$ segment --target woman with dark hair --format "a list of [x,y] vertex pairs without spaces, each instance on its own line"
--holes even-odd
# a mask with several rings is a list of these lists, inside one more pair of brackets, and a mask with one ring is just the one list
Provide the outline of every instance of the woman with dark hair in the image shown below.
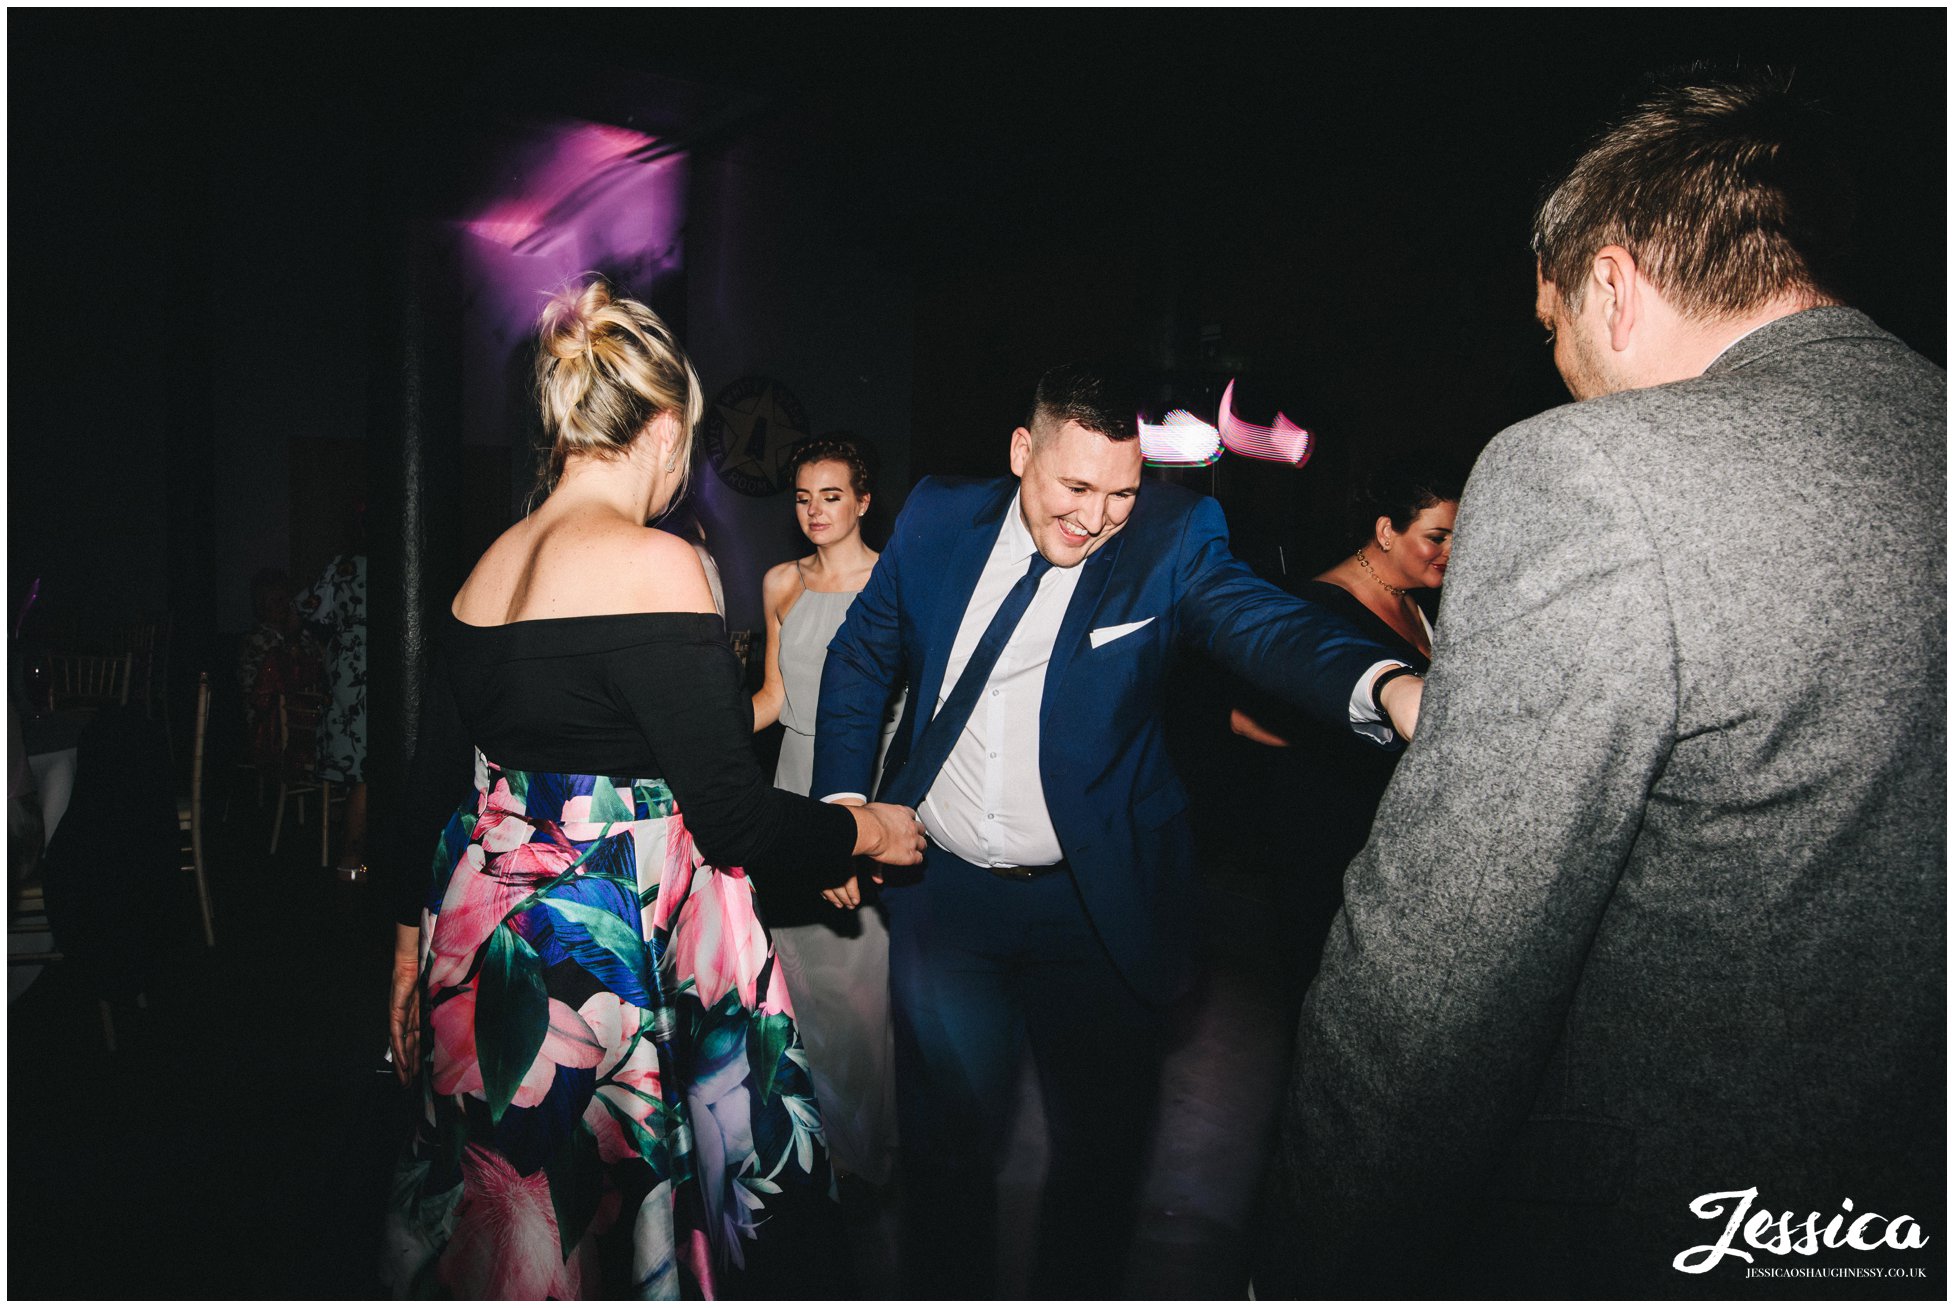
[[[855,854],[904,865],[920,862],[924,838],[912,809],[829,805],[767,787],[752,754],[742,681],[697,552],[684,539],[644,526],[680,495],[690,472],[702,399],[697,376],[664,322],[598,280],[555,297],[542,316],[537,378],[551,450],[544,500],[488,548],[455,597],[438,634],[407,810],[411,840],[390,855],[400,884],[390,1016],[391,1052],[401,1079],[423,1075],[424,1106],[396,1177],[384,1249],[395,1293],[461,1298],[834,1297],[839,1213],[790,993],[756,912],[749,872],[790,899],[849,881]],[[431,874],[423,840],[439,833]]]
[[[1430,665],[1434,627],[1415,594],[1436,592],[1443,583],[1463,480],[1443,468],[1398,465],[1378,470],[1362,482],[1353,495],[1355,551],[1296,590],[1298,595],[1334,610],[1389,647],[1422,677]],[[1314,977],[1330,922],[1341,904],[1343,871],[1367,841],[1370,825],[1400,754],[1371,748],[1347,732],[1335,732],[1286,714],[1272,705],[1232,710],[1231,726],[1235,733],[1260,744],[1290,749],[1280,790],[1302,808],[1294,827],[1309,833],[1308,861],[1282,883],[1286,921],[1294,926],[1300,954],[1292,971],[1298,996]]]
[[[880,905],[863,902],[858,882],[825,891],[822,902],[787,905],[768,899],[769,920],[779,956],[799,1005],[797,1012],[837,1169],[878,1185],[888,1182],[893,1168],[895,1141],[892,1029],[889,1016],[887,927]],[[767,624],[764,683],[753,697],[755,731],[779,721],[784,729],[774,785],[805,794],[811,785],[816,718],[826,649],[879,557],[861,538],[860,525],[872,498],[872,469],[862,445],[850,437],[811,440],[794,451],[793,464],[796,519],[815,551],[771,568],[762,582]],[[883,748],[897,718],[889,716]]]

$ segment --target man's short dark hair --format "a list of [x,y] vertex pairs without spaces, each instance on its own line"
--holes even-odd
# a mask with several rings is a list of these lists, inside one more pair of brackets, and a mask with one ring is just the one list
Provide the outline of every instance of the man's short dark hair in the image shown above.
[[1664,81],[1592,142],[1567,174],[1548,192],[1536,215],[1531,241],[1543,279],[1553,283],[1568,307],[1578,309],[1590,262],[1604,245],[1622,245],[1669,302],[1686,316],[1711,319],[1739,315],[1785,292],[1837,300],[1837,272],[1854,212],[1850,181],[1825,114],[1790,95],[1788,80],[1767,72],[1722,81],[1694,72]]
[[1131,370],[1109,364],[1072,362],[1049,368],[1038,380],[1023,425],[1035,433],[1039,416],[1050,418],[1055,426],[1070,421],[1115,441],[1134,440],[1138,435],[1140,387]]

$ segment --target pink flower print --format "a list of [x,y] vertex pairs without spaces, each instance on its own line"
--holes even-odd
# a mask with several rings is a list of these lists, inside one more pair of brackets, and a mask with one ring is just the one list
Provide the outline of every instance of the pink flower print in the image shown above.
[[528,891],[493,874],[486,868],[484,851],[473,844],[465,850],[450,879],[439,915],[435,918],[427,987],[434,994],[465,981],[476,955],[496,927]]
[[655,1100],[661,1093],[661,1077],[656,1052],[656,1046],[648,1042],[641,1042],[633,1057],[611,1075],[612,1084],[634,1092],[639,1096],[649,1096]]
[[588,998],[578,1011],[605,1050],[596,1070],[601,1083],[584,1113],[584,1120],[596,1136],[601,1157],[607,1162],[641,1155],[636,1139],[619,1124],[612,1108],[642,1128],[646,1135],[656,1135],[655,1119],[661,1088],[657,1049],[647,1038],[632,1044],[642,1021],[642,1011],[609,992],[600,992]]
[[765,995],[760,998],[758,1007],[761,1013],[771,1015],[783,1014],[793,1020],[796,1016],[786,972],[776,955],[775,964],[769,976]]
[[472,1094],[479,1098],[486,1097],[475,1038],[476,991],[472,986],[434,1004],[431,1020],[434,1032],[433,1087],[436,1095]]
[[592,840],[602,833],[603,825],[590,821],[591,796],[580,794],[572,796],[564,802],[558,820],[560,828],[566,839],[579,842]]
[[514,1107],[535,1107],[547,1096],[557,1067],[596,1067],[605,1052],[591,1029],[578,1012],[559,999],[552,998],[548,1001],[549,1023],[542,1045],[512,1100]]
[[[559,820],[563,834],[569,840],[582,843],[598,839],[616,827],[616,823],[593,820],[591,815],[595,798],[595,794],[573,796],[565,802]],[[611,786],[610,791],[618,797],[629,812],[635,802],[629,788]]]
[[586,1237],[567,1261],[561,1257],[557,1224],[546,1172],[540,1169],[525,1178],[495,1153],[470,1145],[463,1153],[463,1196],[456,1210],[454,1230],[441,1261],[443,1280],[457,1298],[534,1300],[579,1298],[587,1280],[593,1290],[598,1285],[593,1242]]
[[661,1081],[655,1048],[647,1044],[642,1046],[612,1080],[598,1087],[582,1116],[597,1138],[600,1155],[607,1163],[621,1157],[642,1157],[639,1137],[625,1130],[618,1120],[620,1116],[636,1125],[644,1137],[657,1139],[661,1131],[659,1102]]
[[450,879],[435,926],[428,977],[429,990],[435,993],[464,982],[482,945],[519,902],[535,888],[561,874],[575,860],[575,852],[567,846],[550,841],[532,841],[487,863],[482,847],[469,845]]
[[607,1077],[638,1031],[642,1020],[642,1011],[610,991],[598,991],[585,1000],[578,1011],[604,1052],[596,1066],[598,1080]]
[[493,790],[485,796],[480,806],[483,813],[494,812],[520,815],[526,812],[526,803],[515,798],[505,775],[498,778]]
[[[656,929],[669,929],[690,892],[695,870],[702,866],[690,834],[678,819],[669,819],[661,824],[665,845],[659,892],[649,920],[644,923],[645,937],[650,939]],[[641,843],[638,852],[640,869],[655,866],[646,857],[647,852]]]
[[583,1110],[582,1120],[595,1138],[600,1159],[606,1164],[613,1164],[623,1160],[637,1158],[641,1155],[633,1140],[606,1105],[607,1101],[601,1092],[593,1095]]
[[[475,1036],[476,990],[471,987],[438,1004],[434,1009],[435,1051],[434,1088],[437,1095],[466,1094],[486,1098]],[[557,1066],[595,1067],[605,1053],[596,1035],[576,1010],[553,997],[548,1004],[548,1026],[541,1047],[512,1098],[513,1107],[535,1107],[547,1097]]]
[[497,779],[495,788],[481,803],[472,837],[473,842],[483,845],[490,853],[501,853],[515,848],[529,839],[534,829],[524,818],[525,806],[513,796],[506,777]]
[[474,842],[492,854],[504,854],[530,841],[536,829],[525,817],[489,814],[478,819],[473,836]]
[[492,868],[493,874],[504,880],[521,886],[525,892],[534,890],[565,872],[578,859],[577,851],[558,838],[530,840],[496,859]]
[[768,941],[753,908],[750,884],[745,881],[702,868],[673,928],[671,938],[680,955],[676,961],[681,972],[693,971],[701,1004],[711,1010],[729,991],[737,987],[742,1008],[755,1008],[755,982],[766,959]]

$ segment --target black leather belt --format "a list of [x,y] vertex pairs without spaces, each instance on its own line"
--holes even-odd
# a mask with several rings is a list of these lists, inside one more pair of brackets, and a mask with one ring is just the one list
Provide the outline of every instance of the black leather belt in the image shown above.
[[981,868],[1000,878],[1015,881],[1031,881],[1053,873],[1071,873],[1070,860],[1064,859],[1048,865],[1008,867],[1000,867],[971,864],[951,853],[932,838],[926,837],[931,848],[939,851],[946,856],[973,868]]
[[1030,881],[1053,873],[1070,872],[1069,860],[1062,859],[1051,865],[1007,867],[991,867],[987,869],[994,875],[1004,879],[1018,881]]

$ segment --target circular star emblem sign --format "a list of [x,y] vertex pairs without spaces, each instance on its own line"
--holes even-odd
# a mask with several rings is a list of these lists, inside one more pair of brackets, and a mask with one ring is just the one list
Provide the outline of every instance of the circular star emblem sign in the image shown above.
[[702,427],[707,456],[721,479],[742,494],[760,498],[783,490],[788,459],[795,445],[807,438],[810,424],[798,399],[782,385],[768,378],[752,377],[739,379],[723,389],[709,407]]

